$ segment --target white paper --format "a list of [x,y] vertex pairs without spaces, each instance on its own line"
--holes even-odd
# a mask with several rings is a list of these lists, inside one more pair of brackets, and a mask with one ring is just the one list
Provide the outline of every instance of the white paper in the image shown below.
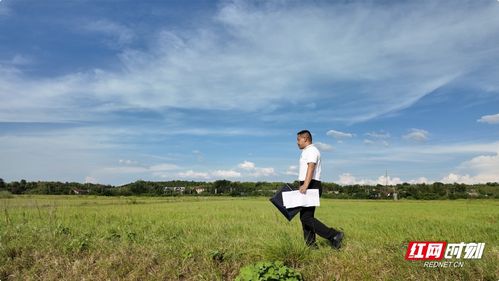
[[283,203],[286,208],[292,208],[301,206],[303,207],[320,206],[319,193],[319,189],[307,189],[306,193],[303,194],[297,190],[293,191],[283,192],[282,191]]

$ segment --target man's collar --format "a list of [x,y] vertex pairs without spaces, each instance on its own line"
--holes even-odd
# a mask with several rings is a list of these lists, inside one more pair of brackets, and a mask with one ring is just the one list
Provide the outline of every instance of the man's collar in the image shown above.
[[304,149],[304,150],[314,145],[312,142],[311,144],[307,145]]

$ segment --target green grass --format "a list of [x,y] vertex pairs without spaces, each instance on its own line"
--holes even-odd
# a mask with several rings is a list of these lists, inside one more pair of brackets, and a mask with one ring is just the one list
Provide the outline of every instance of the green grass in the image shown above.
[[[297,217],[289,224],[266,198],[194,197],[171,197],[155,198],[133,197],[49,196],[16,196],[0,199],[0,280],[233,280],[243,266],[265,260],[272,261],[279,260],[301,272],[306,280],[499,280],[499,200],[419,201],[378,201],[321,199],[322,206],[316,210],[316,217],[328,225],[343,229],[347,235],[341,251],[332,250],[323,238],[318,238],[319,250],[310,250],[304,246],[300,222]],[[411,262],[404,260],[407,242],[416,240],[460,242],[486,242],[485,251],[481,260],[465,260],[464,268],[424,268],[422,262]]]

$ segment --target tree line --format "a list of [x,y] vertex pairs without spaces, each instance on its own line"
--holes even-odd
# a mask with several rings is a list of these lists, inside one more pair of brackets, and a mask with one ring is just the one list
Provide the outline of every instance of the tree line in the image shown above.
[[[218,180],[213,182],[183,181],[178,180],[157,182],[140,180],[120,186],[72,182],[38,181],[29,181],[24,180],[7,182],[0,178],[0,191],[4,194],[35,194],[58,195],[69,194],[115,196],[265,196],[270,197],[286,183],[282,182],[243,182],[224,180]],[[482,198],[499,199],[499,183],[490,183],[469,185],[456,183],[448,184],[437,182],[429,184],[422,183],[418,184],[403,183],[389,186],[379,185],[339,185],[335,183],[322,182],[323,198],[350,199],[422,199],[426,200],[439,199],[455,199]],[[298,182],[293,182],[294,187],[298,187]]]

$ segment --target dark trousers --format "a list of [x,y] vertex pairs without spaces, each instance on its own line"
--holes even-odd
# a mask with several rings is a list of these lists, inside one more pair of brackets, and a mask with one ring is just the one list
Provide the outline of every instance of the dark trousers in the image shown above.
[[[330,228],[324,224],[314,217],[315,207],[302,207],[300,214],[300,218],[302,225],[305,241],[307,245],[311,245],[315,244],[316,240],[316,234],[322,237],[327,239],[331,239],[337,232],[334,228]],[[323,195],[322,194],[322,187],[320,181],[312,180],[308,188],[309,189],[319,189],[319,196]],[[300,181],[300,185],[302,185],[304,181]]]

